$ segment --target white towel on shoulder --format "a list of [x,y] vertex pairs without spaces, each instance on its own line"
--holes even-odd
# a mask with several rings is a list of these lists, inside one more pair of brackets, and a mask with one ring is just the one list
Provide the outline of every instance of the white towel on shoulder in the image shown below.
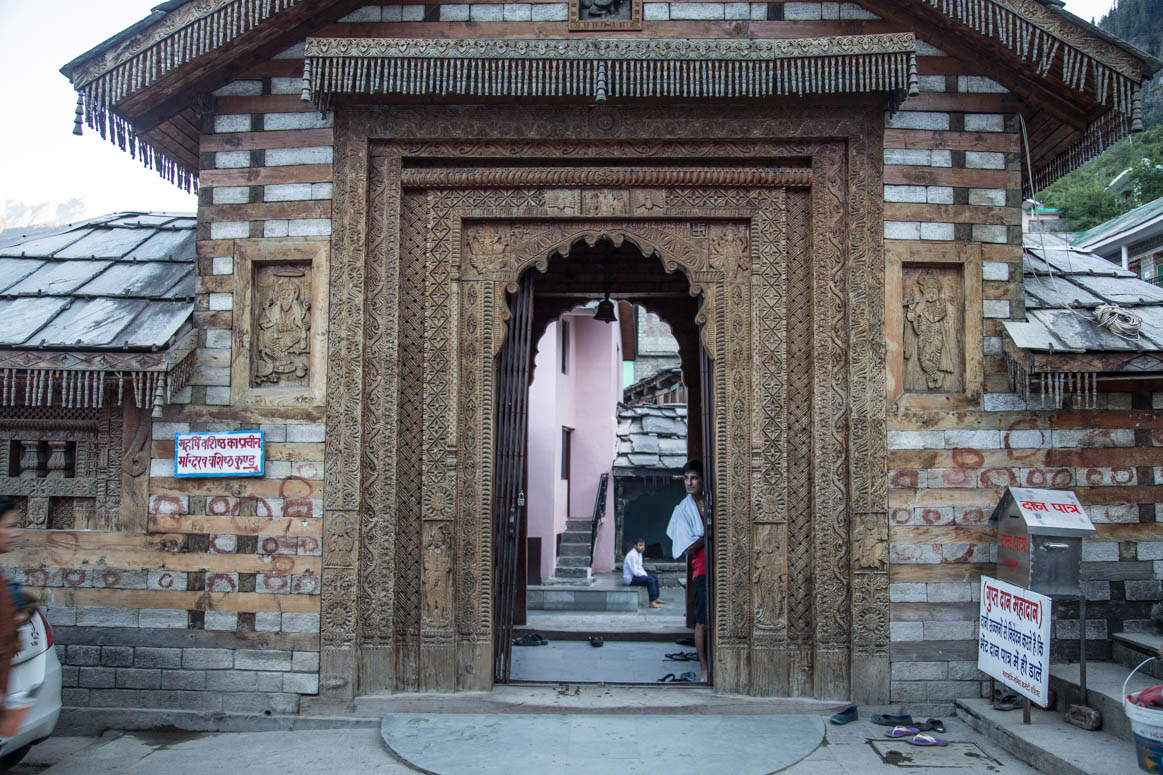
[[704,535],[704,526],[693,496],[688,494],[674,509],[666,532],[672,543],[672,554],[674,559],[680,558],[691,544]]

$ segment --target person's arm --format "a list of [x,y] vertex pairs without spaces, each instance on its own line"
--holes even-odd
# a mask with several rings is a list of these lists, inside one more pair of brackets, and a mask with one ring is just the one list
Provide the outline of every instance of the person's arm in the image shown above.
[[696,553],[703,548],[704,544],[704,537],[700,536],[691,544],[687,547],[686,551],[688,554],[692,554]]

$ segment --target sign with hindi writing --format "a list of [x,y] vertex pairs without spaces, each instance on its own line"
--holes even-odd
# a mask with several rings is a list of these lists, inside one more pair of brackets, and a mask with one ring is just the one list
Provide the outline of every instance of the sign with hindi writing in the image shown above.
[[264,436],[261,430],[247,431],[196,433],[178,433],[175,437],[175,477],[186,477],[262,476],[264,472]]
[[1047,703],[1049,682],[1051,598],[987,576],[981,576],[981,586],[978,649],[978,668],[1044,708]]
[[1022,517],[1024,516],[1029,534],[1073,535],[1092,536],[1096,533],[1080,502],[1072,490],[1049,490],[1025,488],[1009,488],[1009,494]]

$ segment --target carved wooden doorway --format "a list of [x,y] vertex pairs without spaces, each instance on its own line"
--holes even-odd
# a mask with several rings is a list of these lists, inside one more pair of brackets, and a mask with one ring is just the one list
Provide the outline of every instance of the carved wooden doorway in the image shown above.
[[495,365],[510,314],[505,301],[522,274],[581,243],[628,242],[705,296],[698,318],[713,380],[714,564],[718,575],[712,592],[716,691],[771,696],[809,696],[884,703],[888,699],[887,536],[880,150],[878,114],[827,109],[800,111],[793,121],[746,105],[693,108],[677,123],[643,107],[598,114],[579,107],[458,109],[352,108],[337,113],[336,193],[330,312],[321,693],[336,698],[374,690],[443,691],[490,689],[494,681],[493,476],[495,453]]

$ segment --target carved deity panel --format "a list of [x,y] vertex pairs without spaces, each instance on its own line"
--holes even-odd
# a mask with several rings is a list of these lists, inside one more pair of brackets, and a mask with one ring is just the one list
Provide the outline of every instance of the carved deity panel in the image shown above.
[[642,28],[642,0],[570,0],[570,30],[579,31],[636,30]]
[[252,335],[253,335],[251,379],[252,387],[275,386],[291,387],[309,384],[311,337],[311,268],[309,264],[259,264],[255,266]]
[[911,265],[903,268],[903,300],[904,389],[911,392],[961,392],[965,387],[964,289],[960,267]]

